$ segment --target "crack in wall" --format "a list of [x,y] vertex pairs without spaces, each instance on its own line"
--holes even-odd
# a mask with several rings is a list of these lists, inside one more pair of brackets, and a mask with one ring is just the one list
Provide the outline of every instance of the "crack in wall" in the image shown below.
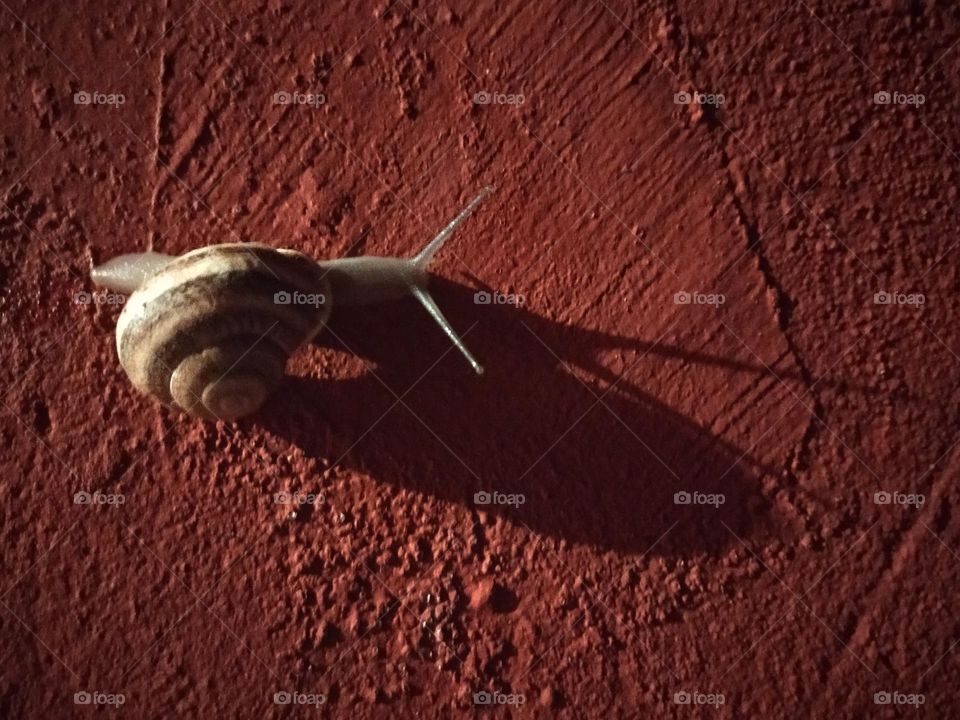
[[796,472],[808,465],[812,443],[818,432],[818,419],[824,416],[824,407],[818,394],[814,389],[815,381],[809,366],[797,346],[790,328],[794,305],[793,300],[777,276],[764,249],[756,222],[751,219],[745,207],[745,203],[738,190],[731,171],[730,159],[725,149],[721,148],[721,155],[727,180],[726,189],[729,194],[740,225],[745,235],[747,248],[754,260],[766,288],[773,296],[774,311],[778,326],[792,358],[798,369],[803,385],[813,404],[804,432],[785,463],[785,472],[792,482],[796,483]]
[[[790,328],[794,305],[793,300],[776,274],[762,244],[757,221],[752,219],[747,209],[749,201],[742,196],[731,168],[731,158],[725,146],[712,134],[719,124],[712,116],[713,109],[705,105],[703,118],[707,127],[707,132],[718,151],[725,178],[724,189],[730,199],[746,241],[746,248],[754,260],[766,288],[773,296],[774,312],[778,327],[790,354],[798,369],[801,380],[813,406],[803,433],[784,463],[784,474],[794,486],[797,482],[797,473],[807,466],[811,452],[811,447],[818,433],[818,419],[824,416],[824,407],[818,394],[814,389],[815,382],[808,363],[799,349]],[[699,66],[699,57],[707,55],[707,49],[685,25],[677,1],[661,9],[662,16],[660,38],[673,49],[673,60],[680,71],[680,76],[688,81],[694,89],[701,87],[695,80],[696,70]]]

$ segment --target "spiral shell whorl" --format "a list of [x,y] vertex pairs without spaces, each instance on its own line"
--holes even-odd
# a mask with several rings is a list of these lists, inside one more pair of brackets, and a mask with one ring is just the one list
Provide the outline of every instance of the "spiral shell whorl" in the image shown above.
[[[225,244],[203,248],[179,257],[150,279],[128,299],[117,325],[117,344],[120,361],[134,385],[161,400],[202,418],[230,420],[255,412],[280,380],[289,355],[320,332],[330,313],[330,288],[319,265],[300,253],[252,244]],[[298,294],[315,299],[314,304],[284,304]]]

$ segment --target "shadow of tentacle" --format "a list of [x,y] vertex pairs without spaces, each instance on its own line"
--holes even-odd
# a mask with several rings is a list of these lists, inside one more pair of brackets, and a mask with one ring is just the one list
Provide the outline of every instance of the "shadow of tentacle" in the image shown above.
[[[743,538],[768,512],[756,488],[756,478],[768,469],[603,366],[596,355],[613,347],[638,360],[659,350],[648,343],[558,324],[518,307],[474,304],[472,289],[439,280],[433,288],[444,311],[486,367],[486,375],[477,378],[435,325],[413,301],[334,312],[331,324],[318,340],[324,351],[358,354],[372,369],[355,377],[289,377],[255,422],[302,448],[310,456],[336,459],[377,479],[475,508],[475,493],[483,491],[525,496],[521,506],[489,504],[483,508],[541,533],[627,553],[643,553],[670,528],[655,550],[659,555],[722,551],[733,539],[723,523]],[[707,361],[747,372],[756,369],[693,353],[685,357],[691,362]],[[678,504],[679,493],[700,493],[700,504]]]

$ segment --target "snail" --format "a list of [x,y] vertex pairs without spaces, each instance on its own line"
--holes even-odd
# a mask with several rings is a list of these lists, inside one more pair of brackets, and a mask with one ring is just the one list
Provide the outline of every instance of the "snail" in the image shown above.
[[169,405],[205,419],[233,420],[256,412],[282,378],[289,355],[321,332],[334,306],[364,305],[413,296],[421,303],[479,375],[484,371],[439,309],[428,290],[428,267],[438,250],[492,189],[487,186],[417,254],[411,258],[367,256],[318,261],[292,249],[276,249],[257,243],[226,243],[199,248],[178,257],[151,252],[121,255],[91,269],[91,281],[104,288],[129,295],[116,325],[116,343],[120,362],[135,387]]

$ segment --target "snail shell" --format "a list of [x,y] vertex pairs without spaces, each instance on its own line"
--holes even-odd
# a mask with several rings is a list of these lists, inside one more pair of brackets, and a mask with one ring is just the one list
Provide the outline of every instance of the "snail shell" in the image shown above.
[[[329,283],[319,265],[301,253],[249,243],[212,245],[177,257],[150,278],[130,296],[118,320],[116,337],[120,361],[135,387],[195,416],[211,419],[232,420],[256,411],[283,376],[287,358],[301,345],[311,340],[324,326],[331,311]],[[314,299],[310,304],[290,303],[296,292]]]

